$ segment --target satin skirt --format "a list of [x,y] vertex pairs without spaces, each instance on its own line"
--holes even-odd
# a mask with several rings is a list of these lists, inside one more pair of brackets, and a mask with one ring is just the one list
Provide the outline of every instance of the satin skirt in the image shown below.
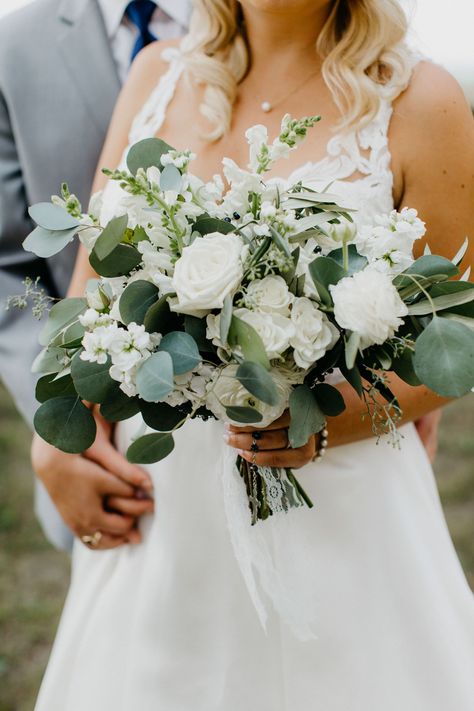
[[[413,425],[402,426],[401,449],[370,440],[329,449],[324,461],[301,468],[297,475],[316,507],[293,512],[297,525],[305,528],[312,544],[305,564],[317,580],[315,594],[319,612],[316,639],[300,642],[274,612],[270,615],[266,632],[262,629],[235,558],[224,513],[220,463],[224,443],[222,423],[192,421],[177,432],[175,450],[167,459],[149,467],[155,486],[156,512],[142,520],[143,544],[107,551],[91,551],[76,541],[73,554],[71,586],[35,711],[302,711],[471,711],[474,707],[474,601],[450,539],[430,465]],[[117,444],[123,451],[139,427],[136,419],[118,426]]]

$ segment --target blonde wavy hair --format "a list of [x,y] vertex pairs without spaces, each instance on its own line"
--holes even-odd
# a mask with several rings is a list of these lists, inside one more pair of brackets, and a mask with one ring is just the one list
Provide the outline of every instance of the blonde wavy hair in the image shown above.
[[[404,42],[407,31],[407,18],[398,0],[333,0],[328,18],[318,38],[315,49],[323,59],[322,74],[343,117],[336,128],[341,131],[365,125],[376,115],[380,104],[379,85],[388,84],[394,96],[401,92],[408,84],[411,72],[408,50]],[[182,44],[186,59],[188,71],[194,81],[205,86],[204,98],[200,110],[214,127],[208,136],[209,140],[217,140],[229,130],[233,105],[237,95],[238,85],[248,71],[250,58],[246,40],[241,6],[237,0],[194,0],[194,11],[191,18],[190,29]]]

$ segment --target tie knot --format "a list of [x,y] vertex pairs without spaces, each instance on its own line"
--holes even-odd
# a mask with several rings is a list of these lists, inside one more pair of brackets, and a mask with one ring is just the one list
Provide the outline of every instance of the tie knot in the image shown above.
[[151,0],[132,0],[128,5],[125,11],[126,16],[130,19],[133,24],[137,27],[141,34],[146,34],[148,31],[148,27],[152,18],[153,14],[157,7],[156,3]]

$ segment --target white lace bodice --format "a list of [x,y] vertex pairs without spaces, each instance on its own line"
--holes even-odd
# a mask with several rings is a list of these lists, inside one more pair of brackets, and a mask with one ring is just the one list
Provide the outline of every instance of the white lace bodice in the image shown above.
[[[325,189],[331,182],[331,191],[345,198],[345,203],[356,208],[355,221],[367,224],[378,214],[393,210],[393,175],[391,169],[391,156],[388,143],[388,129],[393,111],[392,102],[401,91],[394,92],[390,85],[380,86],[380,108],[374,119],[362,129],[334,135],[328,143],[325,158],[316,162],[308,161],[294,171],[285,179],[272,179],[288,185],[301,180],[303,184],[316,189]],[[169,64],[169,69],[161,78],[133,122],[129,136],[129,146],[140,140],[157,135],[164,122],[167,108],[174,95],[177,84],[185,67],[183,56],[179,48],[166,48],[161,55]],[[109,183],[104,195],[104,212],[112,217],[113,207],[120,196],[121,191],[117,183]],[[415,66],[421,57],[414,53],[410,55],[411,68]],[[124,166],[128,147],[124,153],[122,164]]]

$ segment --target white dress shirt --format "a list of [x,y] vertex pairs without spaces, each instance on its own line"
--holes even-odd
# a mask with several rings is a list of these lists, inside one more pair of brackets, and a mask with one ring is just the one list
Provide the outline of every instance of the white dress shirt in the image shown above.
[[[104,18],[105,26],[121,82],[125,81],[130,65],[130,60],[134,45],[138,35],[138,30],[135,26],[125,15],[125,11],[130,0],[97,0]],[[156,0],[157,8],[154,13],[149,27],[152,34],[160,40],[172,39],[183,35],[187,30],[191,8],[191,0]]]

